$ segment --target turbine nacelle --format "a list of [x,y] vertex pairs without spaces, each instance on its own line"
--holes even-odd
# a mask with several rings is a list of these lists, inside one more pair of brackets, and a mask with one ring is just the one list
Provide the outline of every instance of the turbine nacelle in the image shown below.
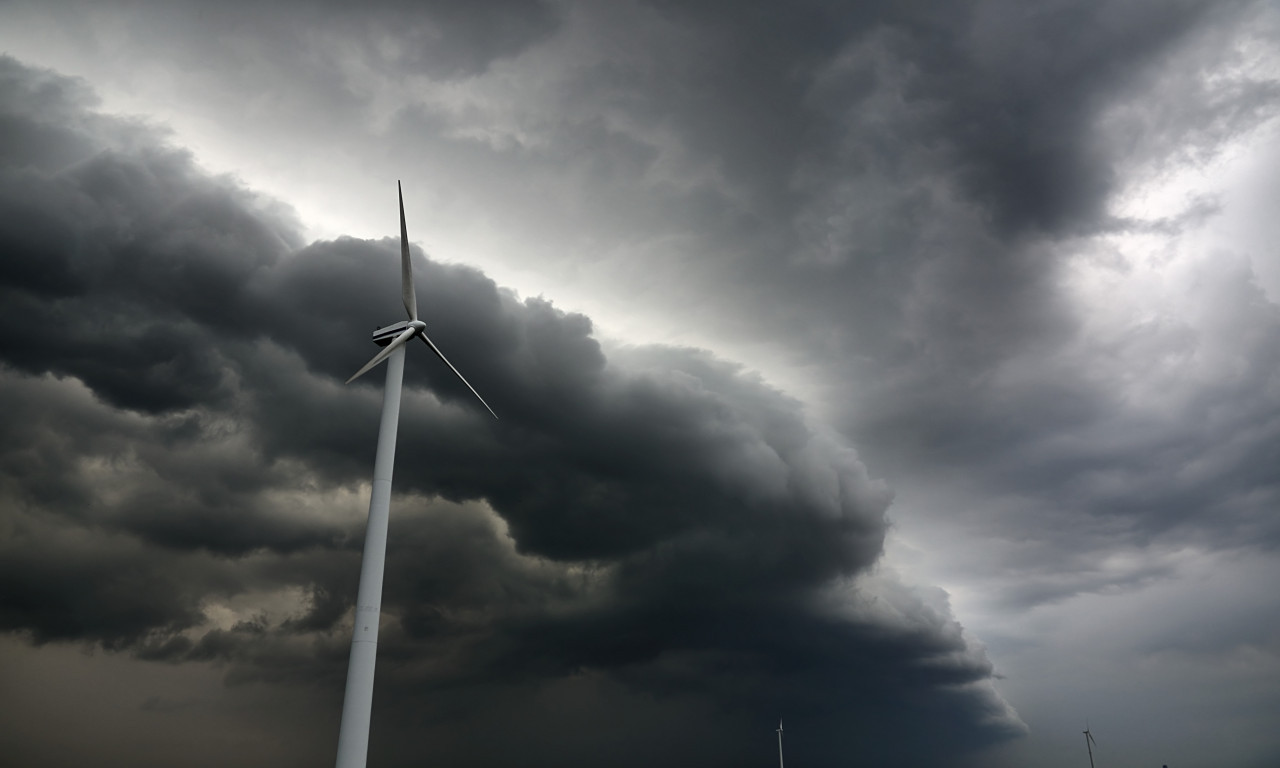
[[374,331],[372,335],[372,341],[380,347],[386,347],[398,336],[409,327],[410,321],[402,321],[381,327]]

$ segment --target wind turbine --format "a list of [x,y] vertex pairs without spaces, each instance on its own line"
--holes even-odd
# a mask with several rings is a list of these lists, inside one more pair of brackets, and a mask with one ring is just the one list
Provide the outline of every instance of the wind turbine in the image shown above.
[[783,768],[783,753],[782,748],[783,726],[782,718],[780,717],[779,725],[776,731],[778,735],[779,753],[780,768]]
[[356,608],[352,641],[337,751],[336,768],[362,768],[366,765],[382,587],[384,573],[390,499],[406,345],[413,338],[420,338],[462,381],[496,419],[496,414],[426,335],[424,322],[419,320],[404,213],[402,192],[398,181],[402,268],[402,301],[410,319],[377,330],[373,334],[373,342],[384,348],[349,379],[348,384],[385,360],[388,364]]
[[1094,763],[1092,753],[1092,746],[1096,745],[1096,742],[1092,736],[1091,732],[1090,732],[1088,723],[1086,721],[1086,728],[1083,732],[1086,738],[1086,744],[1089,756],[1091,768],[1094,768]]

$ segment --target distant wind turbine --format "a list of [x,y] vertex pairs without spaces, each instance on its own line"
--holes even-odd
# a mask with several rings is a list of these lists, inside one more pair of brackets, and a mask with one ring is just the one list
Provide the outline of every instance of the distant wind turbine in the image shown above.
[[410,319],[379,329],[373,333],[373,342],[384,348],[348,380],[348,384],[386,359],[388,363],[358,594],[336,761],[336,768],[363,768],[366,764],[388,526],[389,508],[406,345],[414,337],[420,338],[458,377],[496,419],[496,414],[426,335],[424,322],[419,320],[403,206],[403,196],[398,183],[402,266],[402,301]]
[[779,755],[779,760],[780,768],[783,768],[783,752],[782,748],[783,726],[782,718],[780,717],[779,725],[776,731],[778,735]]
[[1086,738],[1086,744],[1089,756],[1091,768],[1094,768],[1094,763],[1092,753],[1092,746],[1097,745],[1089,729],[1088,723],[1086,721],[1086,728],[1083,732]]

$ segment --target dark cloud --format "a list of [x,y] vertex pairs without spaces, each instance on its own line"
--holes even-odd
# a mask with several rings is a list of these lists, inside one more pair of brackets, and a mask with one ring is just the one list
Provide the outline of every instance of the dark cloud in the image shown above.
[[[192,65],[203,65],[220,57],[239,56],[242,63],[253,62],[241,73],[247,77],[264,74],[280,85],[291,79],[316,93],[325,90],[325,78],[343,72],[344,58],[361,56],[384,73],[420,72],[443,78],[464,78],[482,73],[495,61],[511,57],[552,34],[559,23],[555,6],[542,0],[501,0],[480,6],[455,0],[416,2],[388,0],[364,4],[359,10],[341,2],[257,4],[233,2],[211,8],[198,3],[181,2],[155,8],[121,6],[105,10],[88,2],[65,7],[62,23],[88,31],[96,46],[106,43],[112,35],[122,35],[138,48],[173,56]],[[198,16],[202,34],[188,37],[190,20]],[[363,96],[349,89],[344,99],[359,101]],[[321,38],[327,45],[327,51],[311,48]]]
[[[306,201],[319,187],[342,190],[310,210],[340,217],[411,173],[410,235],[441,237],[441,256],[477,260],[594,318],[503,290],[481,272],[416,256],[422,304],[435,339],[503,416],[493,423],[427,354],[410,354],[382,668],[396,671],[379,690],[404,713],[375,741],[406,755],[426,733],[455,762],[592,762],[600,752],[647,763],[672,757],[740,764],[770,751],[771,723],[745,725],[748,711],[805,712],[794,747],[803,763],[884,749],[884,763],[923,764],[1002,734],[1012,720],[988,685],[993,672],[938,596],[875,571],[889,495],[862,468],[891,478],[900,551],[923,547],[913,564],[949,587],[1023,700],[1042,703],[1024,753],[972,764],[1048,764],[1068,752],[1053,740],[1061,722],[1108,701],[1114,721],[1190,722],[1188,689],[1227,728],[1258,721],[1274,653],[1263,567],[1204,598],[1195,584],[1274,553],[1276,293],[1271,241],[1214,177],[1276,117],[1275,10],[1266,3],[946,3],[649,3],[341,8],[192,11],[5,11],[56,47],[86,72],[101,64],[217,154]],[[396,318],[395,243],[341,238],[303,245],[288,213],[225,179],[211,179],[141,125],[93,115],[88,89],[54,75],[9,66],[0,229],[5,249],[0,314],[7,390],[22,416],[6,424],[5,496],[44,539],[84,530],[175,559],[189,592],[158,586],[156,611],[117,626],[100,610],[98,634],[41,616],[40,605],[76,605],[59,591],[13,606],[5,623],[39,641],[84,636],[184,670],[216,662],[239,687],[338,680],[380,390],[377,372],[350,388],[338,386],[372,351],[364,333]],[[648,338],[697,339],[806,394],[803,403],[713,353],[599,341],[591,320]],[[1109,603],[1105,649],[1081,659],[1082,632]],[[1232,736],[1242,755],[1271,755],[1273,736]],[[84,564],[109,597],[114,555]],[[1269,181],[1248,194],[1260,222],[1275,194]],[[913,720],[931,724],[927,736],[885,738]],[[1121,651],[1114,637],[1147,625],[1152,633]],[[1147,743],[1190,743],[1148,727]],[[564,736],[562,715],[590,726]],[[118,492],[98,498],[104,470]],[[140,584],[161,572],[139,564]]]
[[[801,348],[846,356],[833,365],[831,396],[868,462],[901,485],[924,488],[931,504],[919,516],[1015,554],[999,559],[978,555],[966,565],[989,576],[983,588],[1011,596],[1010,611],[1099,589],[1142,584],[1170,575],[1166,564],[1136,564],[1118,574],[1107,562],[1151,546],[1274,546],[1268,509],[1274,497],[1271,361],[1277,333],[1274,302],[1257,283],[1256,265],[1269,262],[1269,252],[1180,255],[1205,264],[1176,284],[1136,294],[1081,295],[1081,271],[1098,269],[1118,281],[1144,270],[1140,245],[1124,253],[1092,238],[1158,232],[1166,237],[1164,257],[1221,211],[1214,199],[1190,198],[1181,213],[1139,221],[1118,219],[1112,212],[1126,183],[1203,166],[1278,114],[1274,80],[1251,68],[1241,35],[1258,18],[1258,5],[1182,6],[1153,15],[1151,5],[973,5],[934,39],[907,22],[892,23],[853,42],[814,79],[813,122],[838,127],[797,178],[809,195],[797,214],[800,260],[779,269],[774,258],[752,283],[780,293]],[[1109,309],[1140,305],[1142,320]],[[1274,44],[1274,29],[1261,23],[1258,33]]]
[[[419,297],[434,338],[503,417],[496,423],[426,354],[412,354],[400,433],[396,512],[386,592],[385,697],[430,717],[476,718],[527,690],[596,675],[627,692],[600,698],[623,716],[645,697],[709,703],[724,737],[742,733],[740,718],[783,708],[843,736],[814,737],[808,761],[829,764],[873,730],[904,735],[926,723],[933,740],[894,755],[903,766],[1010,737],[1022,726],[990,687],[992,667],[948,613],[888,579],[866,583],[881,551],[889,493],[869,477],[851,447],[807,421],[802,404],[707,352],[654,346],[605,350],[586,317],[501,289],[475,269],[437,264],[417,253]],[[152,662],[225,664],[229,684],[340,684],[364,495],[380,396],[377,373],[349,388],[340,382],[373,352],[366,333],[397,316],[394,242],[345,239],[299,247],[288,216],[229,181],[203,175],[188,157],[133,127],[132,147],[99,140],[86,113],[87,97],[71,84],[4,59],[0,112],[33,149],[0,169],[4,263],[0,317],[6,418],[0,468],[5,527],[0,626],[38,642],[84,640]],[[424,694],[457,690],[458,706],[421,704]],[[693,724],[677,729],[671,749],[699,737]],[[626,763],[605,746],[585,761]],[[747,759],[755,748],[721,752],[718,761]],[[40,129],[52,124],[79,126],[69,136]],[[580,690],[569,697],[586,707],[596,694]]]
[[[828,164],[823,175],[846,180],[878,167],[899,169],[921,150],[933,156],[935,174],[949,176],[999,230],[1057,233],[1094,227],[1105,214],[1102,207],[1115,182],[1111,148],[1099,143],[1092,126],[1098,115],[1156,71],[1171,50],[1206,27],[1206,17],[1229,18],[1248,4],[1146,3],[974,2],[952,3],[862,3],[854,9],[838,3],[808,2],[780,7],[769,3],[735,4],[731,14],[719,3],[655,3],[679,25],[695,25],[704,44],[697,52],[698,61],[649,61],[656,69],[647,79],[620,84],[652,101],[643,106],[673,122],[698,156],[715,158],[726,174],[756,173],[755,178],[729,175],[760,202],[760,216],[777,217],[780,207],[805,205],[804,197],[793,197],[796,170],[812,163],[843,161],[838,173]],[[1230,92],[1213,97],[1248,109],[1258,103],[1257,94]],[[1187,109],[1185,124],[1218,124],[1226,111],[1219,106],[1196,118]],[[895,102],[881,99],[889,89]]]
[[557,241],[573,253],[546,253],[547,266],[570,263],[566,276],[601,273],[584,291],[616,293],[617,282],[634,286],[616,298],[631,311],[674,315],[720,339],[787,339],[792,362],[822,365],[833,381],[896,382],[903,374],[972,381],[1021,352],[1069,340],[1076,319],[1061,293],[1062,250],[1047,243],[1116,229],[1108,203],[1135,162],[1211,147],[1267,119],[1275,99],[1263,78],[1239,76],[1226,85],[1205,78],[1206,65],[1233,56],[1231,31],[1246,26],[1256,9],[1247,4],[1163,5],[962,3],[934,4],[757,4],[722,13],[718,5],[680,3],[602,10],[574,9],[574,26],[592,41],[612,40],[623,27],[640,43],[570,49],[594,63],[585,67],[544,53],[537,66],[564,65],[555,87],[531,76],[538,98],[530,103],[499,89],[513,103],[472,113],[410,97],[390,125],[391,142],[445,175],[450,196],[502,211],[503,229],[516,233],[571,233]]

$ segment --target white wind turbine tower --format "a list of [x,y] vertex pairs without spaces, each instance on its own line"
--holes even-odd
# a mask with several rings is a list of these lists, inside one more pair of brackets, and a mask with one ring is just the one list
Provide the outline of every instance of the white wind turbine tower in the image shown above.
[[783,724],[781,716],[780,718],[779,725],[776,731],[778,735],[779,755],[779,760],[780,768],[784,768],[783,763],[782,736],[783,738]]
[[359,584],[348,673],[338,743],[336,768],[363,768],[366,764],[387,537],[389,508],[406,344],[415,337],[419,338],[455,373],[496,419],[496,414],[425,334],[425,323],[419,321],[403,206],[403,196],[398,183],[402,266],[402,301],[410,319],[374,331],[373,341],[384,348],[346,382],[351,382],[385,360],[388,362],[369,511]]

